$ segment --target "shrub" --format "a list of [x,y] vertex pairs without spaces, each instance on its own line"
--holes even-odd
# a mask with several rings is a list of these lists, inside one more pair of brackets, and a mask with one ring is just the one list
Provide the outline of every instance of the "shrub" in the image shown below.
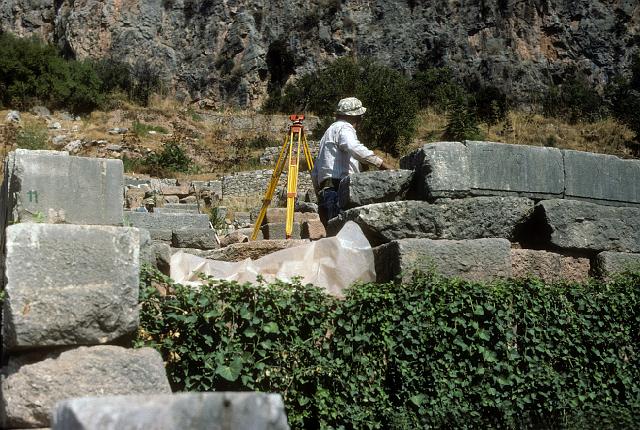
[[170,141],[163,144],[161,153],[155,154],[157,153],[151,153],[145,158],[144,163],[147,167],[152,175],[161,177],[173,172],[180,172],[187,173],[194,170],[193,162],[190,157],[188,157],[181,145],[174,141]]
[[640,53],[634,57],[631,68],[631,77],[617,76],[607,89],[609,99],[614,115],[635,132],[637,141],[640,141]]
[[418,274],[407,284],[361,284],[348,289],[344,300],[336,300],[312,285],[274,283],[254,285],[212,281],[197,289],[171,284],[168,295],[161,295],[151,285],[169,283],[161,274],[145,269],[141,285],[141,327],[138,344],[158,348],[165,360],[173,389],[199,391],[222,390],[258,390],[283,394],[291,428],[636,428],[640,423],[640,273],[629,274],[610,283],[564,284],[545,285],[536,279],[505,281],[487,285]]
[[474,112],[469,106],[469,97],[466,93],[460,92],[452,97],[447,108],[447,122],[443,138],[456,141],[469,140],[481,140],[481,134],[477,124],[477,119]]
[[30,123],[32,124],[25,124],[25,126],[19,130],[16,136],[16,144],[18,148],[34,150],[40,150],[47,149],[48,134],[46,128],[42,125]]
[[89,62],[64,60],[55,48],[36,39],[21,39],[4,32],[0,37],[0,83],[0,102],[4,105],[24,110],[38,103],[43,103],[53,108],[59,107],[68,109],[75,113],[89,112],[104,101],[104,95],[100,90],[101,83]]
[[324,118],[333,116],[338,102],[341,98],[352,96],[358,97],[368,109],[359,132],[359,137],[371,148],[377,148],[398,156],[403,146],[409,142],[415,130],[415,120],[418,108],[416,99],[407,79],[397,71],[369,60],[356,61],[350,58],[340,58],[323,69],[303,76],[294,84],[285,87],[284,93],[273,92],[263,107],[267,111],[297,112],[312,111]]
[[441,68],[430,68],[416,73],[412,80],[412,85],[417,96],[420,107],[425,108],[430,107],[439,112],[444,112],[454,97],[461,92],[464,92],[464,88],[454,79],[452,72],[449,68],[443,67]]
[[558,117],[562,118],[573,123],[580,121],[594,122],[601,119],[607,115],[604,100],[598,93],[594,87],[583,77],[579,76],[575,76],[559,86],[551,86],[548,90],[543,103],[543,110],[546,115]]

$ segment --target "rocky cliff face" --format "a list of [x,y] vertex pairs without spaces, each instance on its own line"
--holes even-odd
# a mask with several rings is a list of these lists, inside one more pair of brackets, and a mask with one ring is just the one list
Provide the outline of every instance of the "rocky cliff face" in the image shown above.
[[637,0],[335,0],[291,0],[287,1],[225,0],[4,0],[0,6],[0,23],[3,29],[22,35],[38,34],[79,58],[108,56],[127,62],[145,61],[156,67],[179,95],[192,99],[207,98],[243,106],[258,106],[264,98],[271,83],[277,85],[322,65],[326,60],[347,55],[362,57],[369,56],[411,73],[422,67],[449,65],[461,76],[475,76],[481,81],[494,83],[524,100],[535,99],[549,82],[558,81],[568,70],[582,70],[595,83],[602,84],[627,67],[632,54],[640,47],[640,5]]

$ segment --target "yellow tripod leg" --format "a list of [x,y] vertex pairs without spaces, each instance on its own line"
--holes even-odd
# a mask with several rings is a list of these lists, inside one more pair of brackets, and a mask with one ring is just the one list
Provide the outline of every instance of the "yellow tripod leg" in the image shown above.
[[[299,158],[301,139],[301,131],[294,132],[292,129],[291,136],[291,144],[289,148],[289,166],[287,184],[287,210],[285,230],[287,239],[291,238],[293,229],[293,225],[295,208],[295,200],[297,196],[297,181],[299,165]],[[296,145],[295,155],[293,150],[294,142]],[[296,136],[294,141],[294,135]]]
[[304,153],[309,171],[313,170],[313,161],[309,147],[307,142],[306,135],[302,134],[303,140],[303,145]]
[[286,136],[280,151],[276,165],[273,171],[271,179],[263,200],[263,204],[256,222],[251,236],[251,240],[256,240],[258,233],[266,215],[267,209],[270,204],[278,182],[283,170],[286,150],[290,143],[289,136]]

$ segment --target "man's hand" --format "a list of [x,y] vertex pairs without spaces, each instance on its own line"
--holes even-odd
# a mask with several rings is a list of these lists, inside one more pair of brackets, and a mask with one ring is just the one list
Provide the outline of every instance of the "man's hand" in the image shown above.
[[383,161],[379,167],[380,170],[391,170],[394,168],[388,164],[388,163],[383,160]]

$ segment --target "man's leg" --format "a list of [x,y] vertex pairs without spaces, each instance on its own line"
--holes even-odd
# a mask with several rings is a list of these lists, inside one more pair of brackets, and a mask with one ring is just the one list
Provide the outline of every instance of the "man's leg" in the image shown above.
[[321,221],[326,228],[330,219],[339,215],[340,212],[338,204],[338,194],[336,190],[332,188],[324,188],[318,195],[318,210]]

